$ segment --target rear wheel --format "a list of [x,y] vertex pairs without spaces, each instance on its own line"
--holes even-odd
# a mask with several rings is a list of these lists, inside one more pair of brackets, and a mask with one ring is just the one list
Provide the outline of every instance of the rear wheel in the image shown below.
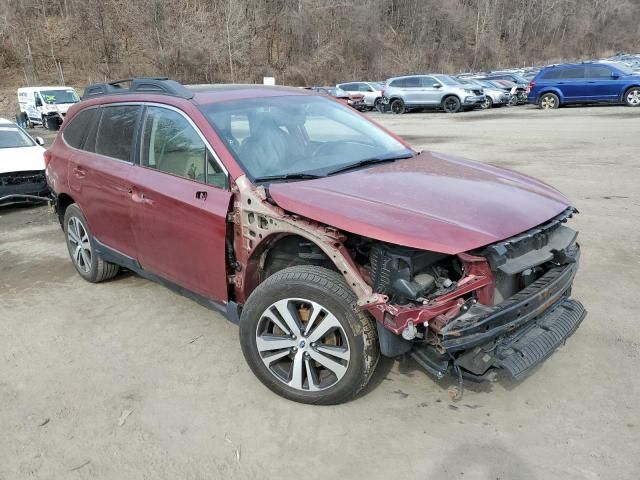
[[85,219],[80,210],[76,204],[72,204],[67,207],[64,217],[64,229],[68,250],[73,264],[80,276],[89,282],[96,283],[112,278],[118,273],[119,266],[105,261],[101,259],[95,248],[95,242],[88,227]]
[[557,109],[560,104],[558,96],[552,93],[544,93],[540,98],[539,103],[539,107],[543,109]]
[[397,114],[403,114],[406,112],[406,108],[404,103],[403,100],[399,99],[395,99],[391,102],[390,107],[392,113]]
[[444,98],[442,104],[443,108],[446,113],[458,113],[461,109],[461,102],[457,97],[453,96],[449,96]]
[[637,107],[640,106],[640,87],[632,87],[626,91],[624,95],[624,100],[627,106]]
[[374,321],[357,307],[355,295],[337,272],[318,267],[296,266],[277,272],[260,285],[251,295],[243,308],[240,323],[240,341],[245,359],[256,376],[271,390],[287,399],[310,404],[337,404],[351,400],[368,382],[378,361],[379,349]]

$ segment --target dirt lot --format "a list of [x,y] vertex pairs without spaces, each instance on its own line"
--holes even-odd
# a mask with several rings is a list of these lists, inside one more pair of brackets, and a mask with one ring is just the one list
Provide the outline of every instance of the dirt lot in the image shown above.
[[635,303],[640,277],[640,161],[638,157],[639,111],[621,107],[594,107],[547,112],[521,107],[507,110],[450,115],[432,113],[373,117],[419,147],[454,153],[540,177],[565,192],[582,212],[572,223],[581,231],[583,262],[573,293],[585,303],[590,313],[577,333],[525,382],[475,386],[468,384],[462,402],[451,403],[446,392],[451,380],[435,381],[413,364],[382,360],[370,388],[358,400],[338,407],[312,407],[291,403],[272,394],[253,377],[240,352],[236,327],[218,315],[162,287],[129,274],[100,285],[87,284],[75,273],[67,255],[60,228],[45,207],[0,209],[0,479],[150,479],[287,478],[510,479],[637,479],[640,466],[640,331]]

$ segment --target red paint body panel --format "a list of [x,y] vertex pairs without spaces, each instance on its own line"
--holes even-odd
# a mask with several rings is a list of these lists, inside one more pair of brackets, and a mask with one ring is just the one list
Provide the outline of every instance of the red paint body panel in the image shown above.
[[136,250],[130,218],[130,199],[128,178],[133,167],[130,163],[120,161],[97,154],[86,152],[67,150],[73,152],[69,163],[68,176],[69,191],[70,195],[80,207],[93,234],[99,241],[128,256],[135,257]]
[[[226,219],[230,206],[231,192],[152,169],[134,166],[131,177],[132,193],[130,202],[131,208],[131,217],[137,250],[137,259],[143,268],[201,295],[219,301],[227,302],[225,241],[226,237]],[[196,199],[196,192],[206,191],[206,199]]]
[[416,157],[319,179],[297,182],[271,184],[269,192],[278,205],[286,210],[332,226],[339,229],[390,243],[450,254],[457,254],[508,238],[543,223],[567,208],[570,202],[558,191],[542,182],[515,172],[436,153],[423,152]]

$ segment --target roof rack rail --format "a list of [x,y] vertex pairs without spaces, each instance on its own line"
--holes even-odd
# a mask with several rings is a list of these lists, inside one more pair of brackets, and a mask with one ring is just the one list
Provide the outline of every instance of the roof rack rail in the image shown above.
[[106,95],[140,93],[140,92],[161,94],[174,96],[186,99],[193,99],[194,93],[177,81],[168,79],[167,77],[139,77],[119,80],[111,82],[93,84],[85,88],[82,98],[84,100]]

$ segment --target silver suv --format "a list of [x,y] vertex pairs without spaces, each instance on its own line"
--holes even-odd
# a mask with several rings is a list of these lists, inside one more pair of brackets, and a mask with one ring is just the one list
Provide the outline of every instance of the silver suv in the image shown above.
[[404,113],[411,109],[428,107],[441,108],[448,113],[454,113],[464,110],[469,110],[481,106],[485,100],[485,96],[482,87],[463,85],[449,75],[430,74],[428,75],[415,75],[389,78],[382,89],[383,102],[389,106],[391,112],[398,114]]

